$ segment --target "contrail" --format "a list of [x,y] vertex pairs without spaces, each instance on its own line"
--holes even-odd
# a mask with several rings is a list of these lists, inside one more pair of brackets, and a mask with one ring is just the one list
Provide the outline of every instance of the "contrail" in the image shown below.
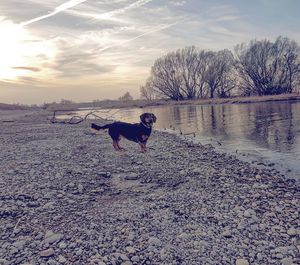
[[55,8],[54,11],[50,12],[49,14],[38,17],[35,18],[21,23],[20,25],[22,26],[26,26],[35,22],[45,19],[49,17],[51,17],[59,13],[76,6],[82,3],[88,1],[86,0],[71,0],[69,1],[64,3]]
[[107,19],[119,14],[126,12],[128,10],[132,9],[137,8],[146,4],[154,0],[139,0],[129,5],[122,8],[121,8],[108,12],[98,15],[94,16],[94,19]]
[[102,52],[111,48],[116,47],[129,42],[133,41],[146,35],[152,34],[152,33],[161,31],[168,28],[173,26],[174,25],[178,23],[179,22],[175,22],[175,23],[160,26],[143,33],[133,38],[125,40],[115,45],[107,46],[103,48],[97,49],[98,51]]

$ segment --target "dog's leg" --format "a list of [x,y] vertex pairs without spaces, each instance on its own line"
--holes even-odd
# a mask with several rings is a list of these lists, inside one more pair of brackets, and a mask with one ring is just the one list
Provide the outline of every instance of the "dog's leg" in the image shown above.
[[119,141],[117,141],[117,145],[120,151],[126,151],[126,149],[121,147],[120,148]]
[[141,152],[145,153],[147,151],[146,144],[142,143],[139,143],[139,144],[141,148]]
[[113,146],[116,151],[120,151],[121,150],[118,144],[118,141],[114,140],[113,141]]
[[120,143],[120,138],[117,140],[113,140],[113,146],[116,151],[124,151],[127,149],[125,149],[121,147],[120,148],[119,141]]

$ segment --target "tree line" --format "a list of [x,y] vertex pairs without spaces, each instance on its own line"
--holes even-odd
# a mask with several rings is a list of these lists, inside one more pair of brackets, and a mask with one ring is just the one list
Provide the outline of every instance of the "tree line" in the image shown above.
[[150,77],[146,81],[145,85],[140,88],[141,97],[146,99],[163,98],[168,98],[174,100],[213,98],[217,97],[224,98],[234,95],[247,96],[252,96],[273,95],[285,93],[291,93],[297,91],[300,81],[300,49],[298,44],[294,41],[288,38],[279,36],[274,42],[267,40],[253,40],[246,44],[240,44],[235,46],[233,52],[227,49],[219,51],[212,51],[200,50],[194,46],[188,47],[169,53],[162,57],[157,59],[151,69]]

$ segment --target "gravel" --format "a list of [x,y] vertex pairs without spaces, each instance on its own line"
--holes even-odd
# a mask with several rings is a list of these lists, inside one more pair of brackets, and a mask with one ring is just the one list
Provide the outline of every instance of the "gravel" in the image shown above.
[[147,154],[140,153],[137,144],[122,140],[121,144],[128,151],[116,153],[106,132],[91,133],[88,121],[77,125],[49,124],[50,113],[41,112],[10,114],[10,122],[1,123],[1,118],[5,119],[5,112],[1,112],[0,127],[0,264],[35,264],[39,265],[72,264],[133,265],[142,264],[300,264],[299,184],[269,168],[257,168],[230,155],[220,154],[211,146],[198,144],[171,134],[154,131],[150,138]]

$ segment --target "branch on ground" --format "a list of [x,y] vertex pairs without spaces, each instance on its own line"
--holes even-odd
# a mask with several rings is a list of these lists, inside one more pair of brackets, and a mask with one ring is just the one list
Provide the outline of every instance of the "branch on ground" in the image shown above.
[[73,124],[78,124],[86,120],[91,116],[98,119],[105,120],[112,118],[119,110],[118,110],[108,117],[105,118],[105,119],[101,117],[94,113],[100,112],[103,113],[108,113],[112,110],[102,111],[97,111],[99,110],[92,111],[88,113],[83,117],[76,115],[67,120],[61,120],[56,118],[56,112],[58,112],[58,110],[57,110],[55,111],[54,111],[52,116],[50,120],[51,123],[68,124],[75,125]]

